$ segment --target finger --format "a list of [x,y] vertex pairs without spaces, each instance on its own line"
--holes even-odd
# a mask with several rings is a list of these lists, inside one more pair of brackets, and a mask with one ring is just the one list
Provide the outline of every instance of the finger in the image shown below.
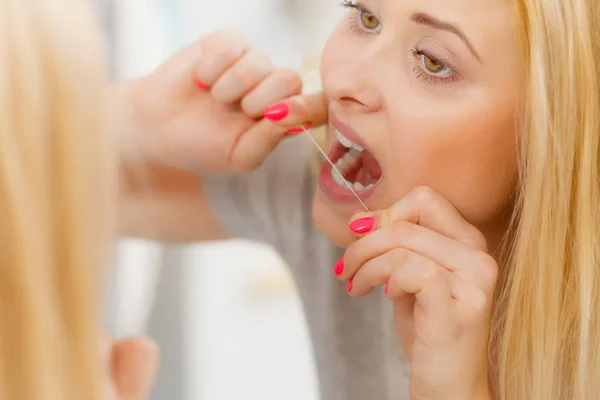
[[266,109],[264,116],[272,121],[276,124],[288,128],[309,123],[314,127],[319,126],[327,122],[328,114],[328,105],[326,95],[322,92],[305,95],[301,95],[295,96],[278,104],[275,104]]
[[405,221],[420,225],[479,250],[487,252],[487,244],[484,236],[478,229],[466,221],[454,206],[444,197],[428,187],[419,187],[408,194],[390,208],[382,211],[371,213],[363,213],[353,216],[350,226],[351,231],[361,234],[401,221]]
[[279,69],[273,72],[248,94],[242,99],[241,104],[242,110],[249,116],[253,118],[263,117],[264,111],[270,106],[278,103],[283,100],[301,93],[302,87],[302,82],[300,76],[295,71],[288,69]]
[[207,88],[213,85],[223,73],[224,73],[246,54],[251,47],[249,43],[241,33],[234,31],[218,31],[201,39],[197,43],[190,47],[190,51],[194,51],[197,58],[196,73],[196,78],[201,87]]
[[451,272],[456,273],[464,280],[472,283],[488,291],[492,291],[495,285],[497,274],[497,265],[495,261],[490,255],[449,238],[439,233],[416,224],[407,222],[398,222],[375,231],[351,244],[347,249],[343,260],[344,269],[338,277],[343,280],[349,280],[363,264],[396,248],[402,248],[418,254],[431,260]]
[[[395,270],[407,264],[413,264],[422,262],[423,257],[406,249],[400,248],[395,248],[379,256],[369,260],[357,270],[352,277],[353,285],[350,293],[352,297],[360,297],[370,294],[375,287],[384,286],[388,283],[391,276]],[[429,259],[427,262],[431,262]]]
[[475,286],[466,283],[459,280],[453,280],[451,283],[451,287],[452,297],[456,300],[455,305],[463,325],[475,323],[481,324],[482,316],[488,316],[488,320],[491,313],[491,297],[479,288]]
[[140,400],[145,399],[149,396],[151,389],[158,367],[159,350],[156,344],[150,340],[145,338],[136,338],[119,341],[113,346],[112,356],[113,376],[119,400]]
[[422,313],[422,318],[418,320],[428,326],[415,327],[415,329],[428,328],[440,329],[444,326],[452,310],[451,290],[448,271],[430,260],[422,257],[411,263],[405,263],[391,275],[387,288],[387,295],[392,301],[406,300],[406,294],[414,294],[416,298],[414,312],[416,318],[418,313]]
[[239,101],[269,75],[274,69],[271,59],[263,52],[257,49],[252,48],[232,66],[220,76],[212,86],[211,93],[216,100],[223,103],[234,103]]
[[237,143],[231,153],[229,164],[234,172],[242,172],[256,169],[274,149],[285,136],[286,128],[281,127],[274,124],[267,119],[263,119],[252,126],[248,131],[241,135]]

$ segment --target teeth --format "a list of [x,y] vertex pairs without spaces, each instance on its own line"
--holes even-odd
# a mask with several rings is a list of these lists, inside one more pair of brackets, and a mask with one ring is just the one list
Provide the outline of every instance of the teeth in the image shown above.
[[343,187],[346,187],[345,183],[345,179],[336,171],[332,169],[332,176],[337,184],[338,184]]
[[337,140],[341,143],[344,147],[353,149],[359,152],[359,153],[363,151],[365,149],[363,148],[357,144],[356,144],[344,136],[343,136],[339,130],[335,130]]
[[[345,178],[344,178],[333,169],[332,168],[331,173],[331,174],[335,182],[340,186],[346,188],[348,187]],[[350,183],[355,191],[358,192],[367,190],[373,187],[374,185],[372,184],[364,185],[359,182],[353,182],[355,183]]]
[[351,147],[359,152],[361,152],[365,149],[363,148],[359,145],[354,143]]
[[343,146],[347,148],[351,148],[352,147],[354,143],[342,135],[340,131],[338,130],[336,130],[336,137],[338,140]]
[[350,149],[343,157],[343,159],[348,165],[349,166],[357,162],[360,157],[360,153],[353,149]]
[[352,185],[353,190],[357,192],[363,191],[372,188],[373,184],[366,185],[366,186],[359,182],[350,183],[346,181],[342,174],[344,174],[358,161],[361,156],[362,149],[359,145],[360,150],[355,147],[356,145],[344,137],[337,131],[335,132],[341,144],[350,149],[344,154],[344,156],[337,160],[335,164],[336,168],[341,172],[339,173],[334,169],[331,170],[331,174],[335,182],[340,186],[346,188],[350,185]]
[[335,163],[336,167],[343,173],[349,168],[357,162],[360,157],[361,153],[354,149],[350,149],[348,152]]
[[351,164],[343,157],[336,162],[336,167],[342,171],[346,170]]

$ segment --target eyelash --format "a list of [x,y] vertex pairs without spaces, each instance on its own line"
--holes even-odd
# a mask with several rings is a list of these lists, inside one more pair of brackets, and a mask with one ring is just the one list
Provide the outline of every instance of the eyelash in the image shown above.
[[[426,70],[422,63],[421,59],[423,56],[435,61],[441,61],[436,58],[431,56],[426,52],[415,47],[410,50],[415,62],[413,70],[417,78],[434,85],[454,82],[459,79],[459,75],[454,69],[442,62],[445,67],[452,70],[452,74],[444,77],[434,75]],[[349,26],[350,30],[354,33],[362,36],[366,36],[373,33],[358,25],[357,18],[351,18]],[[352,0],[342,0],[341,7],[350,8],[363,12],[371,13],[366,8]]]
[[[413,67],[413,70],[418,78],[433,84],[450,83],[454,82],[460,78],[459,74],[455,70],[455,69],[449,66],[445,63],[436,58],[431,56],[426,52],[415,47],[410,50],[416,63]],[[446,76],[442,76],[434,75],[434,73],[430,72],[423,66],[421,61],[422,57],[426,57],[431,60],[441,62],[444,66],[452,71],[451,75]]]
[[[350,24],[349,28],[352,32],[362,36],[366,36],[374,33],[373,31],[365,30],[366,28],[359,26],[356,18],[353,18],[349,20]],[[354,9],[360,12],[360,13],[365,12],[371,14],[366,8],[361,5],[357,3],[353,2],[353,0],[343,0],[340,5],[343,7],[348,8]]]

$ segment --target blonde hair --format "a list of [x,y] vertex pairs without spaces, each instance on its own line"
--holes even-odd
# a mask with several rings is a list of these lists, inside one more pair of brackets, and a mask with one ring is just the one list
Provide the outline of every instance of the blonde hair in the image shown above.
[[110,137],[104,133],[105,60],[101,56],[101,42],[90,5],[84,0],[0,0],[0,55],[3,63],[0,74],[0,242],[2,247],[0,255],[0,400],[83,400],[106,399],[100,355],[99,316],[102,271],[108,260],[108,240],[112,234],[116,181],[113,148]]
[[498,312],[494,325],[498,330],[498,349],[500,397],[507,400],[536,399],[600,399],[600,267],[599,263],[600,239],[599,135],[600,131],[600,3],[596,0],[516,0],[518,31],[525,69],[521,138],[522,150],[521,173],[512,234],[513,240],[508,264],[503,266],[498,291]]

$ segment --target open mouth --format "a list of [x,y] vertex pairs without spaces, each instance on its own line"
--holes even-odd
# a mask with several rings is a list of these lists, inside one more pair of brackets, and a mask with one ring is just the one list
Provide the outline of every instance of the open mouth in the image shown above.
[[336,140],[330,154],[331,160],[342,175],[341,177],[334,169],[331,169],[331,175],[336,184],[347,189],[347,186],[344,180],[350,183],[356,192],[363,192],[373,188],[380,179],[382,175],[382,171],[380,165],[370,152],[359,145],[353,142],[336,129]]

